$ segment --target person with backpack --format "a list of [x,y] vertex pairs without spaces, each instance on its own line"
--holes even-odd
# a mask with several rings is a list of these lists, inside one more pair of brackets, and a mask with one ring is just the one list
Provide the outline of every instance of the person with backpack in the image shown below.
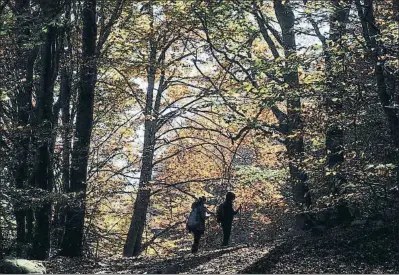
[[236,210],[233,209],[233,202],[235,198],[235,194],[233,192],[229,192],[226,194],[226,198],[224,202],[218,206],[217,211],[217,220],[221,225],[223,233],[223,239],[222,246],[227,246],[229,242],[231,233],[232,225],[233,220],[235,215],[239,213],[242,207],[241,206]]
[[187,221],[187,230],[194,235],[194,239],[191,251],[192,253],[196,253],[198,250],[201,237],[204,234],[205,230],[206,210],[205,205],[206,199],[203,195],[203,197],[200,197],[197,201],[192,204],[192,208],[191,212]]

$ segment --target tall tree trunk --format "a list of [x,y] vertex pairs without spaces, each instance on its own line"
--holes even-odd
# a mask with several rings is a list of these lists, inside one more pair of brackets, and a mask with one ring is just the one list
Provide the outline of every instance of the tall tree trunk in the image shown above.
[[[399,104],[399,76],[397,72],[395,76],[394,74],[392,77],[394,80],[393,90],[395,95],[395,99],[394,103],[395,103],[397,107]],[[397,23],[395,24],[399,25],[399,0],[394,0],[393,5],[393,11],[394,9],[393,16],[393,20]],[[399,156],[397,156],[398,159],[396,169],[396,185],[399,186]],[[393,136],[393,138],[399,139],[399,135],[397,132],[397,137]],[[399,145],[396,145],[396,148],[399,148]],[[399,120],[399,116],[398,114],[398,118]]]
[[152,164],[154,152],[154,141],[155,139],[153,135],[154,128],[152,121],[145,121],[145,138],[144,147],[141,171],[140,178],[139,189],[134,206],[133,214],[123,252],[123,256],[127,257],[140,255],[141,251],[142,237],[144,231],[148,206],[150,202],[150,193],[149,186],[152,176]]
[[[17,107],[17,130],[15,142],[15,161],[14,176],[15,184],[17,189],[25,189],[28,175],[28,162],[30,135],[28,127],[31,108],[31,101],[33,85],[33,77],[34,65],[36,57],[35,51],[26,47],[25,44],[28,44],[30,35],[29,22],[30,0],[19,0],[15,2],[15,9],[17,13],[17,24],[15,33],[17,37],[17,63],[18,79],[24,79],[22,85],[18,88],[16,97]],[[17,254],[22,254],[21,248],[26,242],[26,210],[23,205],[17,202],[15,206],[15,211],[17,231]]]
[[282,31],[282,36],[285,56],[286,58],[286,68],[290,71],[284,75],[284,80],[289,86],[290,91],[287,94],[287,135],[286,144],[289,161],[289,170],[294,202],[299,205],[310,206],[311,200],[309,190],[307,183],[307,177],[306,172],[302,169],[301,164],[303,159],[304,149],[303,135],[301,115],[301,99],[295,92],[299,87],[299,79],[297,66],[292,64],[288,59],[294,55],[296,55],[296,44],[294,26],[295,22],[295,18],[290,1],[274,0],[274,8],[276,16]]
[[[66,193],[70,192],[69,190],[70,174],[70,163],[71,141],[70,109],[72,86],[72,73],[67,65],[61,69],[61,82],[60,89],[61,95],[60,101],[61,105],[62,135],[62,158],[61,163],[62,184],[60,192]],[[55,237],[56,246],[60,246],[65,227],[66,219],[65,205],[59,203],[56,207],[55,217],[57,224],[57,233]]]
[[61,255],[72,257],[82,255],[83,249],[83,240],[85,213],[85,205],[87,184],[86,182],[88,161],[93,120],[94,94],[97,75],[96,48],[97,31],[96,14],[96,0],[85,0],[83,6],[82,54],[83,63],[81,68],[80,85],[77,110],[75,138],[72,154],[72,167],[70,177],[69,191],[77,194],[78,205],[72,205],[68,211],[66,227],[61,247]]
[[[70,42],[69,27],[66,30],[66,41],[68,50],[64,53],[63,64],[60,75],[60,103],[62,127],[61,129],[62,147],[61,172],[62,178],[61,193],[69,193],[70,171],[71,138],[71,127],[70,122],[71,112],[70,108],[72,91],[72,70],[70,61],[72,57],[71,48],[72,46]],[[65,227],[66,218],[65,205],[62,203],[57,203],[55,210],[56,233],[54,237],[56,246],[60,247]],[[65,17],[69,18],[69,11]]]
[[[396,109],[391,107],[396,103],[395,93],[397,97],[397,91],[389,91],[389,87],[395,87],[396,85],[388,85],[390,75],[386,76],[384,72],[384,64],[379,59],[385,50],[383,45],[377,40],[380,34],[380,31],[377,26],[374,14],[373,0],[364,0],[364,5],[362,5],[360,0],[355,0],[356,8],[357,6],[358,13],[362,26],[364,39],[371,54],[377,86],[378,95],[389,125],[391,135],[393,144],[398,151],[399,147],[399,115]],[[396,152],[397,172],[397,185],[399,185],[399,162],[397,153]],[[393,7],[398,8],[399,4],[395,0]]]
[[[326,163],[326,178],[331,194],[338,194],[340,187],[345,181],[345,176],[341,173],[340,168],[344,161],[344,135],[343,126],[340,122],[340,118],[339,117],[343,110],[343,99],[344,89],[340,84],[339,75],[343,73],[335,70],[335,66],[343,66],[342,62],[344,57],[342,54],[336,55],[328,45],[325,45],[326,66],[327,84],[326,103],[327,114],[326,145],[326,154],[327,158]],[[349,16],[351,1],[347,3],[342,3],[338,0],[334,0],[332,3],[334,10],[330,18],[330,31],[329,40],[336,44],[340,42],[345,32],[346,26]]]
[[1,226],[0,228],[0,260],[3,260],[6,255],[5,254],[5,245],[6,241],[3,235],[3,230]]
[[[66,85],[62,82],[66,80],[64,79],[62,74],[64,70],[65,65],[62,66],[61,74],[60,89],[57,102],[54,104],[53,108],[52,131],[51,135],[49,151],[50,156],[49,175],[48,186],[56,187],[54,179],[54,172],[56,157],[54,154],[56,146],[57,138],[59,134],[58,128],[59,124],[60,112],[62,108],[62,102],[64,97],[65,97],[64,93],[69,93],[68,88],[68,84]],[[52,246],[54,247],[59,247],[60,240],[61,236],[58,216],[59,216],[59,202],[55,202],[54,209],[54,213],[52,213],[51,226],[51,237],[50,242],[57,245]],[[55,66],[54,70],[58,73],[60,61],[61,55],[63,58],[63,64],[67,63],[65,56],[64,40],[65,38],[65,27],[59,29],[57,37],[57,50],[58,50],[55,54],[55,60],[54,58]],[[55,190],[56,192],[60,192],[60,190]]]
[[61,100],[62,120],[62,142],[63,146],[62,157],[62,182],[64,192],[68,192],[70,177],[70,162],[71,140],[70,109],[71,96],[72,84],[71,73],[68,69],[64,67],[61,73],[61,84],[62,96]]
[[157,46],[155,41],[151,38],[150,45],[150,59],[147,71],[148,75],[148,85],[146,99],[146,105],[144,113],[145,117],[144,143],[143,148],[141,171],[138,194],[137,195],[134,206],[133,214],[123,252],[123,256],[127,257],[140,255],[141,251],[142,237],[145,225],[148,206],[150,202],[150,192],[149,185],[152,178],[153,160],[154,154],[156,127],[156,122],[155,115],[159,110],[153,110],[154,91],[156,71],[156,56]]
[[61,114],[62,126],[62,142],[63,146],[62,157],[62,182],[64,192],[68,192],[70,179],[70,165],[71,143],[71,112],[70,107],[72,96],[72,77],[73,73],[72,64],[73,53],[72,53],[71,30],[70,24],[71,22],[71,7],[69,4],[66,8],[66,24],[65,37],[67,50],[64,53],[64,64],[61,70],[61,81],[60,88],[61,98],[60,100],[61,104],[61,108],[62,116]]
[[[48,24],[45,36],[45,41],[41,51],[41,80],[40,91],[38,95],[37,112],[37,118],[39,127],[37,155],[37,167],[35,173],[35,187],[43,190],[45,194],[52,191],[52,178],[51,155],[53,123],[54,119],[53,108],[53,102],[54,86],[56,75],[56,53],[57,29],[54,25]],[[50,228],[51,204],[48,198],[43,198],[42,203],[35,212],[36,222],[33,243],[33,258],[43,260],[47,258],[50,246]],[[42,7],[46,22],[53,19],[56,3],[43,3]]]

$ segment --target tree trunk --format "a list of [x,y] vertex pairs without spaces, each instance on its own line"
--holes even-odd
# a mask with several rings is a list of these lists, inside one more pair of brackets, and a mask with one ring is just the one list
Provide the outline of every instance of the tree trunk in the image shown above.
[[[359,0],[356,0],[355,2],[363,30],[363,35],[369,50],[372,56],[372,63],[374,68],[378,95],[389,125],[393,145],[395,146],[396,150],[399,150],[399,116],[396,109],[392,107],[396,102],[396,98],[391,96],[392,93],[394,96],[396,91],[388,91],[390,85],[387,84],[389,76],[384,75],[384,66],[383,62],[379,60],[380,55],[384,53],[385,49],[377,40],[380,34],[380,31],[377,26],[374,14],[373,0],[364,0],[364,9]],[[397,180],[397,185],[399,185],[399,162],[397,153],[396,152]],[[395,0],[394,7],[398,8],[399,4]]]
[[75,139],[72,154],[72,167],[70,177],[69,191],[77,194],[77,204],[70,206],[67,215],[67,221],[64,235],[61,247],[61,255],[70,257],[81,256],[83,251],[83,240],[85,213],[85,205],[87,184],[86,182],[88,161],[93,120],[94,94],[97,75],[96,48],[97,31],[96,14],[96,0],[85,0],[83,6],[82,54],[83,62],[81,72],[80,86],[78,100],[76,123]]
[[[41,64],[42,68],[41,77],[41,89],[38,96],[38,106],[37,104],[39,130],[38,137],[37,162],[37,168],[35,172],[35,187],[51,193],[53,187],[51,183],[53,175],[51,173],[51,150],[53,123],[53,99],[55,76],[55,53],[57,30],[54,26],[48,24],[45,36],[45,42],[41,51]],[[42,203],[35,212],[36,222],[33,244],[33,256],[35,259],[42,260],[46,259],[48,255],[50,242],[50,228],[51,204],[48,198],[44,198]],[[52,9],[49,4],[43,7],[47,21],[52,15]]]
[[[343,110],[343,100],[344,88],[337,83],[341,82],[339,79],[339,73],[334,70],[335,64],[342,67],[343,55],[335,55],[330,48],[325,48],[326,64],[327,86],[326,101],[325,101],[327,112],[326,147],[326,154],[327,158],[326,162],[326,178],[330,192],[334,195],[338,193],[341,185],[345,182],[345,178],[340,171],[340,167],[344,161],[344,136],[343,127],[339,117]],[[347,3],[341,3],[337,0],[332,1],[334,11],[330,19],[330,32],[329,39],[335,44],[339,43],[345,31],[347,22],[349,18],[350,6],[350,1]]]
[[[72,87],[72,66],[71,61],[73,57],[72,55],[71,32],[70,26],[71,22],[71,7],[70,3],[66,3],[65,10],[65,19],[60,38],[62,64],[60,70],[60,88],[59,99],[54,108],[56,115],[53,117],[55,118],[54,125],[58,125],[58,118],[60,110],[61,112],[61,133],[62,145],[61,168],[62,182],[59,193],[69,193],[70,163],[71,142],[70,117],[70,110]],[[52,241],[54,243],[54,247],[60,247],[65,228],[66,214],[64,202],[57,202],[54,208],[54,217]],[[57,136],[57,133],[54,133],[53,140],[53,151]]]
[[[60,100],[61,108],[62,132],[62,158],[61,162],[62,186],[60,192],[65,193],[70,192],[69,188],[70,178],[70,163],[71,141],[70,109],[72,86],[72,73],[69,66],[67,65],[62,68],[61,73],[61,81],[60,90],[61,96]],[[60,246],[64,232],[65,227],[66,223],[66,216],[65,205],[58,203],[56,209],[56,213],[55,217],[57,224],[55,240],[57,246]],[[64,61],[68,64],[67,60]]]
[[68,192],[70,177],[70,162],[71,140],[70,110],[71,94],[72,84],[71,73],[68,69],[64,67],[61,73],[61,105],[62,117],[61,115],[62,123],[62,142],[63,146],[62,157],[62,173],[63,191]]
[[33,209],[28,209],[26,212],[26,242],[28,243],[32,242],[33,238],[34,230],[34,216]]
[[[28,162],[30,135],[28,127],[31,108],[31,101],[33,85],[33,74],[36,57],[35,51],[24,46],[29,42],[30,30],[29,14],[30,10],[30,0],[20,0],[15,2],[15,9],[17,13],[17,19],[15,35],[17,36],[17,69],[19,79],[25,79],[23,83],[18,89],[16,94],[17,126],[14,150],[15,150],[15,157],[14,176],[15,184],[17,189],[22,189],[26,188],[28,173]],[[23,204],[17,202],[15,205],[15,212],[17,232],[17,254],[21,255],[22,252],[20,248],[26,243],[26,209]]]
[[152,164],[154,152],[154,148],[153,123],[152,121],[145,121],[145,137],[144,148],[141,171],[139,187],[138,193],[135,201],[133,214],[123,252],[123,256],[127,257],[136,256],[141,253],[142,236],[144,231],[148,206],[150,202],[150,193],[149,186],[152,176]]
[[156,69],[156,58],[157,46],[154,40],[151,38],[150,45],[150,59],[147,73],[148,71],[148,85],[146,99],[146,105],[144,113],[145,117],[145,123],[143,153],[138,194],[135,201],[133,214],[123,252],[123,256],[127,257],[140,255],[141,251],[142,236],[144,231],[148,206],[150,202],[150,192],[149,185],[152,178],[152,174],[156,129],[156,121],[155,117],[159,110],[153,110],[153,104]]
[[311,200],[309,190],[307,183],[307,177],[306,172],[302,169],[301,165],[303,158],[304,148],[301,115],[301,99],[295,92],[299,87],[299,78],[296,64],[294,65],[288,60],[291,56],[296,55],[296,44],[294,28],[295,21],[295,17],[289,0],[286,0],[283,4],[282,0],[274,0],[274,8],[276,16],[282,31],[283,44],[285,56],[287,60],[286,68],[290,71],[284,75],[285,82],[289,85],[290,93],[287,93],[287,133],[286,144],[289,163],[290,180],[292,188],[294,202],[299,205],[310,206]]

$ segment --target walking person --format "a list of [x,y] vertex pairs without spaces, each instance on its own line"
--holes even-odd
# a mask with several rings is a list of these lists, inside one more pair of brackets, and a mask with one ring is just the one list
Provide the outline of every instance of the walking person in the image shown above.
[[205,205],[206,199],[203,195],[203,197],[200,197],[197,201],[193,203],[191,208],[192,208],[190,215],[187,222],[187,228],[189,232],[193,234],[194,239],[192,247],[191,252],[194,253],[198,252],[199,245],[201,237],[204,234],[205,230],[205,221],[207,217],[206,214],[206,210]]
[[241,206],[236,210],[233,209],[233,202],[235,199],[235,194],[232,192],[227,192],[225,201],[221,204],[219,206],[217,210],[217,219],[218,221],[221,225],[223,233],[223,239],[222,246],[227,246],[229,243],[230,237],[231,235],[232,223],[235,215],[238,214],[242,207]]

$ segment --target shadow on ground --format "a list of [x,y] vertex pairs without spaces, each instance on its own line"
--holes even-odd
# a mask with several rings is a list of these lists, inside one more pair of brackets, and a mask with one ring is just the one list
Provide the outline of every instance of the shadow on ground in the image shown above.
[[399,273],[398,235],[396,226],[389,226],[381,228],[356,228],[338,229],[322,237],[315,238],[310,236],[287,240],[282,244],[271,249],[269,253],[251,265],[239,272],[241,273],[257,274],[264,273],[349,273],[353,274],[366,273]]
[[153,257],[122,258],[114,259],[103,259],[100,261],[96,261],[92,259],[72,259],[60,257],[46,263],[46,267],[49,273],[58,274],[62,273],[67,274],[85,274],[89,273],[93,274],[116,273],[122,274],[131,273],[167,274],[180,273],[186,272],[223,255],[240,249],[243,247],[231,247],[231,248],[209,251],[204,251],[194,255],[187,251],[187,254],[175,257],[161,259]]
[[176,258],[170,259],[157,263],[157,265],[147,270],[148,273],[159,274],[174,274],[186,272],[208,262],[225,254],[241,249],[243,247],[235,247],[231,248],[224,249],[208,252],[204,252],[194,255],[183,256]]

